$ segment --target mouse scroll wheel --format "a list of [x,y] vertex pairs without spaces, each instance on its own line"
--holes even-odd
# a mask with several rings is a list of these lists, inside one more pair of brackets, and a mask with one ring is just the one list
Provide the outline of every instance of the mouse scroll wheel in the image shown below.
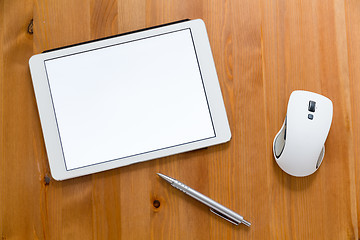
[[310,100],[309,103],[308,110],[311,112],[315,112],[315,108],[316,102]]

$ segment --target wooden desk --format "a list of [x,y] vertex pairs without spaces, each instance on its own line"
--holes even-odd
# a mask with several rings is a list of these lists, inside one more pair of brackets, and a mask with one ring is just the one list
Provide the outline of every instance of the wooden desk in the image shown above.
[[[0,173],[0,239],[359,239],[360,213],[360,128],[360,1],[315,0],[311,1],[260,0],[256,1],[235,0],[231,1],[92,0],[88,1],[6,0],[0,2]],[[31,55],[48,49],[178,20],[185,18],[203,18],[206,24],[233,136],[229,143],[197,151],[182,154],[62,182],[44,180],[45,176],[50,176],[47,158],[27,61]],[[297,88],[321,93],[333,100],[334,107],[333,122],[326,145],[325,159],[319,171],[307,178],[293,178],[281,171],[274,161],[272,153],[272,140],[284,120],[289,94]],[[156,176],[155,172],[162,172],[180,180],[241,214],[252,223],[251,228],[233,225],[209,212],[206,207],[171,187]],[[160,208],[153,207],[154,200],[160,201]]]

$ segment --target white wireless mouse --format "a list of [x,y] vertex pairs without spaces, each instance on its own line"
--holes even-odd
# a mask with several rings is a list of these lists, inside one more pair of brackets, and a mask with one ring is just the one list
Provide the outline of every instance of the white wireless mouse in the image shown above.
[[324,157],[325,152],[325,148],[324,144],[326,140],[331,125],[333,113],[333,105],[331,100],[321,95],[306,91],[298,90],[291,93],[288,104],[286,117],[282,127],[275,137],[273,143],[273,151],[275,159],[281,169],[290,175],[300,177],[307,176],[315,172],[319,167]]

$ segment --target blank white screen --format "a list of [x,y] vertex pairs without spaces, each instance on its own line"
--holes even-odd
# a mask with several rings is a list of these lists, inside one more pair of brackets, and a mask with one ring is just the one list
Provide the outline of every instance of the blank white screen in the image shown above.
[[44,61],[46,69],[67,170],[73,169],[153,151],[214,137],[215,134],[193,43],[190,28],[178,31],[142,39]]

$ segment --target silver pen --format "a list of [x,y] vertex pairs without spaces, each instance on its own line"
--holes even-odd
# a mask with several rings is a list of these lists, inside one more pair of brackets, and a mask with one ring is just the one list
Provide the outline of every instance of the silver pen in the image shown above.
[[181,191],[209,207],[210,207],[210,211],[228,221],[236,225],[242,223],[247,226],[250,227],[251,223],[245,220],[242,216],[227,208],[202,194],[189,187],[177,180],[160,173],[157,173],[159,176],[168,182],[175,188]]

